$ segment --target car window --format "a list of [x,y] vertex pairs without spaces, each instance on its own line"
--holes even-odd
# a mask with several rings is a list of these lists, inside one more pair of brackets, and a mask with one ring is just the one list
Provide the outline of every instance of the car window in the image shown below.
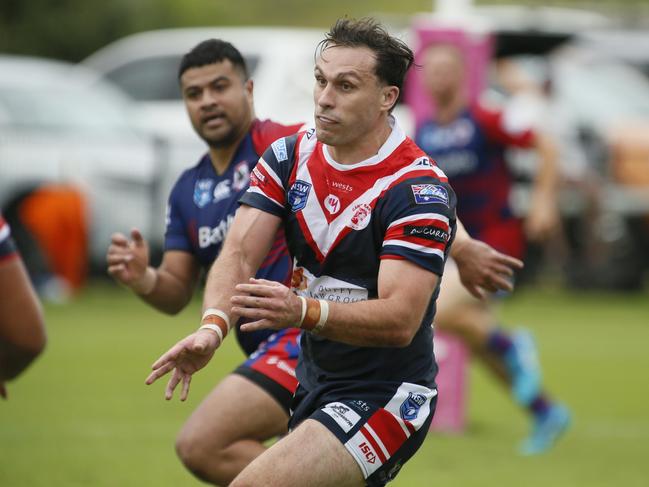
[[[182,56],[169,55],[171,56],[161,56],[142,59],[125,64],[108,73],[106,77],[117,85],[136,101],[144,101],[179,100],[181,97],[177,75]],[[251,76],[253,76],[258,63],[258,57],[252,56],[244,56]]]

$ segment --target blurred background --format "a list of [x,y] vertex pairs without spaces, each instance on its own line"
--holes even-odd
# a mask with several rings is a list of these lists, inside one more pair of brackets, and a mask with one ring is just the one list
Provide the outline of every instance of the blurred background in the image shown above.
[[[244,53],[254,80],[257,116],[287,123],[312,119],[313,49],[337,17],[375,16],[416,49],[429,33],[457,33],[488,60],[477,81],[481,98],[502,108],[514,124],[533,124],[551,133],[559,145],[561,228],[554,239],[531,247],[517,293],[503,305],[503,316],[532,328],[543,345],[548,379],[575,409],[575,429],[551,455],[529,461],[514,457],[509,446],[525,426],[510,420],[519,414],[487,385],[488,379],[471,369],[465,435],[441,436],[425,444],[424,451],[398,478],[394,485],[485,485],[484,470],[491,470],[502,485],[648,485],[649,469],[643,459],[649,451],[649,404],[646,373],[649,362],[643,345],[649,340],[649,6],[647,0],[475,2],[465,0],[337,1],[320,2],[241,0],[237,2],[150,0],[2,0],[0,7],[0,206],[45,306],[51,345],[40,362],[11,388],[11,400],[0,406],[0,485],[198,485],[173,456],[173,437],[182,421],[211,384],[241,361],[241,354],[231,342],[209,376],[196,381],[190,404],[163,404],[161,390],[147,390],[141,385],[150,362],[178,337],[192,329],[199,314],[199,300],[179,318],[160,317],[105,278],[105,254],[112,232],[139,228],[152,245],[154,266],[162,253],[166,195],[182,170],[194,164],[206,148],[191,129],[179,92],[176,73],[181,56],[200,41],[213,36],[229,40]],[[533,152],[517,150],[507,155],[518,181],[510,197],[517,211],[524,216],[537,161]],[[426,110],[414,70],[396,114],[411,136]]]

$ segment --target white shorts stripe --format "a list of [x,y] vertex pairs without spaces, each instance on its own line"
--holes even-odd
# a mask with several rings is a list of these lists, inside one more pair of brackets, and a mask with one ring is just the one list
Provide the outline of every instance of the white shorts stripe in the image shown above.
[[391,456],[388,451],[382,441],[378,435],[371,426],[367,422],[364,426],[368,432],[374,439],[378,445],[387,461]]

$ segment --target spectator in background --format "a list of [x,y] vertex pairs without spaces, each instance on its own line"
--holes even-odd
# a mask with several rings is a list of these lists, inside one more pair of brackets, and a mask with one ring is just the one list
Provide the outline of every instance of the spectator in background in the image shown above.
[[43,351],[46,343],[46,338],[41,306],[31,284],[21,258],[15,248],[10,232],[10,227],[0,214],[0,294],[1,298],[0,303],[0,396],[7,398],[6,382],[15,378]]
[[[435,103],[436,113],[434,120],[428,120],[419,127],[416,137],[417,144],[437,162],[447,175],[458,197],[457,213],[471,236],[487,243],[500,251],[519,258],[524,256],[526,238],[535,241],[543,241],[551,236],[558,223],[556,200],[557,173],[555,147],[543,133],[527,130],[508,131],[501,113],[489,110],[482,106],[469,104],[464,94],[464,60],[459,50],[453,46],[442,44],[429,46],[422,55],[424,86]],[[475,355],[479,357],[494,375],[510,385],[515,400],[530,412],[533,422],[532,432],[520,447],[523,454],[537,454],[551,447],[570,424],[570,416],[567,408],[551,399],[541,386],[541,374],[534,342],[529,332],[521,330],[511,334],[497,326],[493,299],[479,300],[467,293],[461,284],[458,273],[449,268],[442,283],[435,325],[461,338]],[[539,151],[540,161],[531,193],[528,213],[523,222],[514,215],[509,204],[512,178],[504,160],[504,149],[509,146],[532,147]],[[454,266],[451,260],[447,267]]]

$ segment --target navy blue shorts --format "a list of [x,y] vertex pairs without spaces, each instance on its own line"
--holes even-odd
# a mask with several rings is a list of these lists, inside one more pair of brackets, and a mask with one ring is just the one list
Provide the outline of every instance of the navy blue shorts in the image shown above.
[[437,391],[417,384],[385,382],[353,382],[327,383],[309,392],[300,385],[295,394],[291,408],[292,412],[288,427],[294,430],[304,419],[314,419],[328,428],[341,442],[359,465],[368,486],[383,486],[395,477],[405,462],[417,451],[424,441],[434,414],[437,398]]

